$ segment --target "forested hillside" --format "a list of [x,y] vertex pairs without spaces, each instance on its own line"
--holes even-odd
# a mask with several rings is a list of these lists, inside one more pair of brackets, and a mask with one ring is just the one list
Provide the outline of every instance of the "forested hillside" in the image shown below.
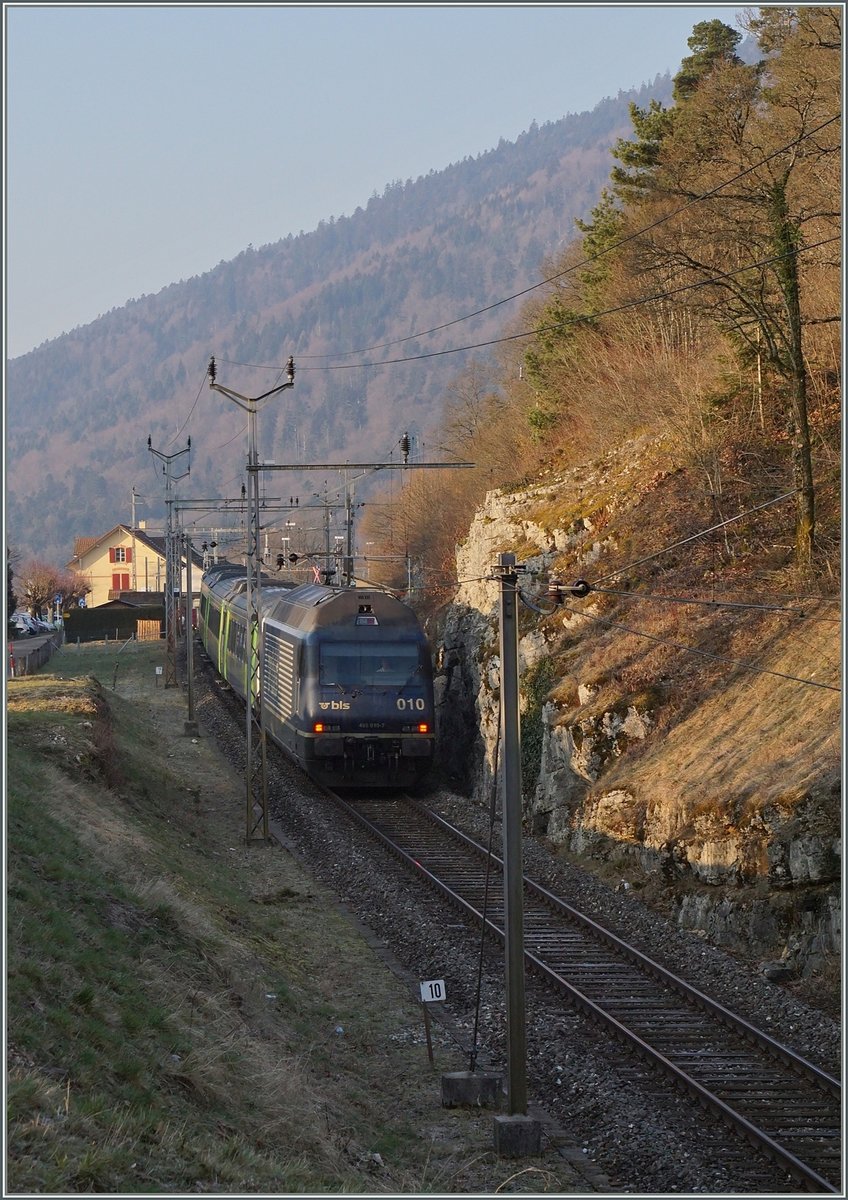
[[839,1005],[841,810],[840,797],[841,361],[841,8],[762,9],[748,18],[761,50],[754,65],[740,60],[737,33],[718,20],[696,24],[667,105],[633,106],[631,131],[613,147],[608,187],[581,230],[583,236],[550,267],[548,289],[520,317],[536,337],[503,345],[500,372],[478,364],[458,381],[446,413],[443,439],[479,465],[474,472],[453,472],[440,484],[414,476],[392,509],[373,508],[371,531],[442,568],[425,576],[429,621],[439,643],[440,741],[452,779],[487,812],[503,762],[497,580],[511,578],[500,555],[512,553],[517,563],[523,827],[703,936],[724,945]]
[[[487,490],[590,461],[629,438],[647,433],[663,440],[672,466],[687,473],[687,490],[676,498],[676,522],[702,528],[766,504],[766,528],[736,527],[727,537],[727,564],[747,560],[749,576],[787,569],[829,588],[840,574],[841,271],[841,10],[834,7],[762,9],[748,19],[759,50],[752,63],[739,55],[740,34],[717,20],[698,24],[689,40],[691,51],[674,77],[671,102],[633,103],[630,130],[611,147],[605,188],[576,240],[549,264],[547,288],[528,299],[515,327],[537,331],[533,339],[502,343],[498,369],[475,362],[453,382],[440,441],[478,464],[476,472],[456,473],[438,483],[426,478],[411,480],[399,508],[373,516],[370,537],[406,547],[442,571],[430,577],[450,587],[455,546],[468,529],[470,515]],[[610,517],[618,503],[612,494],[596,507]],[[437,514],[423,528],[419,513]]]
[[[248,247],[234,260],[130,303],[9,363],[7,374],[7,526],[9,543],[22,553],[63,562],[70,557],[74,535],[95,535],[130,517],[132,486],[146,499],[136,514],[154,523],[164,516],[161,468],[147,451],[148,434],[154,447],[171,454],[192,438],[191,480],[181,485],[182,495],[237,495],[245,461],[242,413],[206,387],[206,363],[216,355],[220,382],[246,395],[259,395],[275,383],[274,368],[294,354],[298,370],[295,390],[267,407],[260,420],[260,456],[281,461],[383,460],[407,429],[420,446],[440,416],[443,396],[469,354],[430,358],[420,356],[498,337],[516,305],[496,307],[457,327],[411,337],[488,306],[539,281],[544,263],[573,239],[576,218],[587,218],[608,172],[609,147],[628,130],[628,104],[668,99],[671,80],[666,76],[638,92],[606,100],[591,111],[529,129],[516,140],[417,179],[391,182],[353,214],[261,248]],[[310,492],[324,480],[287,477],[282,490]],[[382,367],[355,365],[418,357],[418,361]]]

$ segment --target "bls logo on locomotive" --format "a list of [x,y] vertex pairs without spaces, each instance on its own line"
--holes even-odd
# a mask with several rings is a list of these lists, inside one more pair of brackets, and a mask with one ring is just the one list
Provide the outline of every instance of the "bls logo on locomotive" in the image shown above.
[[345,701],[338,701],[335,700],[327,702],[319,702],[319,706],[321,710],[342,711],[350,710],[351,704]]

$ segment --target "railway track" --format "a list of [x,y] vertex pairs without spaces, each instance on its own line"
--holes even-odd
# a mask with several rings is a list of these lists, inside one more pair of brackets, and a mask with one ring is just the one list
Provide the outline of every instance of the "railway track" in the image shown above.
[[[528,967],[571,1004],[626,1043],[652,1067],[658,1108],[676,1094],[693,1096],[716,1117],[699,1134],[706,1164],[724,1162],[733,1180],[735,1161],[746,1192],[773,1194],[802,1191],[840,1194],[841,1115],[839,1082],[756,1029],[525,878],[525,956]],[[380,840],[405,867],[424,880],[479,926],[485,904],[487,931],[502,941],[503,889],[500,860],[493,857],[487,895],[485,849],[422,805],[407,798],[366,800],[360,792],[351,802],[320,788],[369,835]],[[340,823],[316,820],[315,797],[298,835],[303,853],[316,855],[315,866],[319,873],[326,867],[326,839]],[[629,1071],[641,1079],[636,1056],[617,1068],[625,1090]],[[276,814],[291,831],[294,812],[290,798]],[[243,708],[215,689],[220,702],[240,716]],[[656,1162],[647,1158],[639,1169],[647,1169],[655,1191]],[[287,790],[288,766],[280,784]],[[726,1182],[718,1191],[736,1190]],[[639,1136],[640,1154],[646,1138]],[[337,881],[336,866],[329,873]]]
[[[566,999],[627,1044],[673,1084],[692,1096],[808,1192],[841,1194],[841,1083],[674,975],[525,876],[524,901],[525,965]],[[336,795],[336,801],[411,870],[479,924],[485,919],[488,934],[503,941],[503,881],[501,860],[420,803],[410,799],[348,800]]]

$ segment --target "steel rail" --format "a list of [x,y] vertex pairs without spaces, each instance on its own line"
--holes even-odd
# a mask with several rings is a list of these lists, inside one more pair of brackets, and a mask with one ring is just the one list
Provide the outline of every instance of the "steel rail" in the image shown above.
[[[665,984],[741,1033],[774,1057],[807,1078],[811,1079],[838,1100],[842,1094],[840,1081],[797,1054],[670,971],[586,915],[573,907],[525,875],[524,884],[529,893],[536,896],[554,910],[573,922],[582,926],[632,962]],[[488,856],[488,850],[433,811],[411,798],[406,802],[416,805],[422,816],[443,829],[451,836],[458,839],[479,855]],[[492,853],[492,861],[502,868],[502,860]]]
[[[811,1193],[838,1193],[840,1189],[691,1075],[608,1010],[577,987],[530,949],[525,950],[525,962],[536,974],[567,996],[572,1004],[607,1028],[675,1082],[683,1090],[725,1121]],[[837,1101],[841,1094],[840,1082],[672,973],[582,913],[569,905],[524,875],[525,891],[566,921],[576,925],[662,985],[676,992],[686,1001],[740,1034],[745,1040]],[[405,848],[378,822],[367,817],[362,800],[350,802],[332,792],[335,801],[395,856],[453,904],[469,914],[500,942],[506,938],[502,927],[484,914],[469,900]],[[418,801],[409,798],[404,801],[405,812],[415,811],[439,832],[479,859],[489,857],[487,849]],[[392,802],[379,802],[374,806],[385,819]],[[502,860],[494,854],[490,856],[497,869],[502,870]]]

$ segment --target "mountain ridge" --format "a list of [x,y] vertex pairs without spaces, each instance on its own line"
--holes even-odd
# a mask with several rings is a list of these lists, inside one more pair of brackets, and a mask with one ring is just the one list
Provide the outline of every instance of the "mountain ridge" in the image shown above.
[[507,148],[519,145],[522,140],[540,132],[566,123],[575,130],[597,113],[624,100],[628,102],[646,89],[654,89],[664,94],[670,92],[669,73],[657,75],[653,81],[627,90],[619,90],[616,97],[605,97],[591,109],[565,113],[563,117],[540,124],[535,120],[512,141],[502,137],[496,146],[448,163],[445,167],[434,168],[413,178],[389,180],[381,192],[374,190],[364,206],[359,204],[350,214],[331,215],[320,219],[314,229],[287,234],[256,246],[251,243],[233,256],[192,274],[164,284],[155,290],[128,297],[124,302],[53,336],[49,337],[27,350],[10,357],[9,362],[17,362],[68,336],[87,329],[101,320],[149,299],[155,299],[185,284],[204,279],[221,267],[236,260],[244,254],[257,254],[277,248],[282,244],[309,238],[325,229],[356,219],[381,201],[385,200],[395,193],[422,184],[434,175],[441,176],[488,158]]
[[[219,381],[247,395],[263,394],[291,353],[299,367],[295,391],[259,417],[260,456],[300,462],[387,454],[407,429],[419,448],[439,415],[440,399],[451,377],[441,358],[460,366],[470,351],[455,350],[501,337],[511,312],[500,300],[539,284],[543,263],[573,237],[574,221],[588,214],[609,174],[609,147],[629,129],[629,104],[667,98],[671,80],[666,75],[643,87],[605,100],[590,111],[531,127],[515,140],[412,181],[391,183],[351,216],[320,222],[316,230],[247,250],[207,271],[136,299],[9,362],[7,366],[7,540],[21,552],[67,562],[75,535],[94,534],[129,515],[131,483],[146,488],[148,521],[165,512],[161,484],[148,483],[147,438],[166,451],[192,435],[192,489],[207,495],[234,494],[244,462],[237,446],[242,418],[203,387],[210,355],[221,363]],[[412,337],[395,354],[370,352],[356,366],[343,355]],[[285,491],[313,486],[311,478],[286,480]],[[385,357],[411,359],[419,360],[382,366]],[[462,319],[462,335],[443,326]],[[37,530],[29,522],[33,510],[40,515]]]

